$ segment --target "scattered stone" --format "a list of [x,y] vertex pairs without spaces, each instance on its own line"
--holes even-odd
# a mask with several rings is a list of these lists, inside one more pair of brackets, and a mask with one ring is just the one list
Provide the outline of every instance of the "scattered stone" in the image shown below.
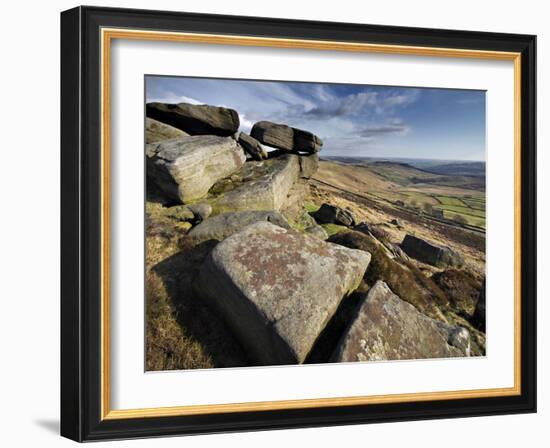
[[299,159],[300,165],[300,177],[306,179],[310,179],[313,175],[318,170],[319,164],[319,158],[317,154],[313,154],[309,155],[301,155]]
[[259,222],[269,222],[275,225],[285,228],[290,228],[289,224],[279,212],[275,211],[244,211],[240,212],[233,212],[223,213],[210,218],[197,225],[189,234],[196,243],[213,239],[220,241],[240,231],[247,226]]
[[397,219],[392,219],[390,222],[392,225],[400,227],[401,225],[400,221]]
[[210,216],[212,212],[212,208],[210,204],[202,202],[204,203],[189,204],[188,208],[194,213],[194,224],[200,223],[205,220]]
[[354,226],[353,230],[356,231],[367,234],[371,234],[371,229],[369,224],[365,222],[362,222]]
[[431,318],[422,314],[411,305],[395,295],[383,281],[378,281],[369,291],[364,300],[358,309],[357,316],[347,330],[339,343],[334,355],[334,360],[338,362],[439,358],[469,356],[470,337],[467,329],[449,325]]
[[220,213],[230,211],[263,210],[280,210],[286,200],[288,193],[299,175],[299,167],[298,156],[287,154],[286,156],[260,162],[252,161],[247,162],[236,175],[236,179],[229,182],[225,179],[214,185],[209,194],[208,201],[212,206],[214,213]]
[[238,114],[235,110],[226,108],[207,105],[195,105],[186,103],[172,104],[154,102],[146,104],[146,116],[167,124],[183,131],[191,135],[207,135],[230,136],[234,134],[238,130],[240,123]]
[[184,137],[151,144],[146,146],[148,180],[156,185],[169,199],[183,203],[190,202],[205,196],[213,184],[236,171],[244,164],[246,157],[242,149],[233,138],[209,135]]
[[294,231],[265,222],[252,225],[220,242],[207,258],[202,266],[195,285],[196,291],[222,316],[249,353],[249,357],[259,364],[267,365],[297,363],[303,362],[320,334],[337,309],[343,297],[357,288],[370,261],[370,254],[323,242]]
[[251,156],[252,159],[260,161],[268,158],[267,152],[258,141],[244,132],[239,132],[237,139],[238,143],[242,146],[246,153]]
[[406,206],[405,205],[405,203],[401,200],[396,200],[395,203],[395,205],[402,207]]
[[355,225],[356,221],[355,217],[351,211],[339,207],[324,203],[317,212],[313,215],[316,221],[321,224],[336,224],[350,227]]
[[176,219],[180,221],[193,221],[195,217],[194,212],[188,206],[184,205],[178,205],[176,206],[168,207],[164,212],[165,216]]
[[311,154],[320,151],[323,144],[322,140],[318,137],[310,132],[301,129],[293,128],[283,124],[278,124],[267,121],[256,122],[251,131],[251,136],[260,142],[266,145],[288,151],[293,151],[309,153]]
[[409,234],[407,234],[401,244],[402,249],[411,257],[423,262],[440,268],[451,267],[461,267],[464,263],[462,256],[448,247],[435,244]]
[[158,121],[150,118],[146,118],[145,127],[145,138],[146,144],[159,142],[165,140],[181,137],[188,136],[189,134],[176,128]]

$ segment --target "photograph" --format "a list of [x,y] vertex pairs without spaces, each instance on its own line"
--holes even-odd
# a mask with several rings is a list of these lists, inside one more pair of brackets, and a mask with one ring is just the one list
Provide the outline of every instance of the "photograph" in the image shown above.
[[144,194],[145,306],[145,371],[155,371],[337,363],[446,359],[486,356],[486,321],[485,298],[486,274],[486,91],[427,87],[242,79],[205,78],[146,74],[144,94],[144,158],[146,185]]

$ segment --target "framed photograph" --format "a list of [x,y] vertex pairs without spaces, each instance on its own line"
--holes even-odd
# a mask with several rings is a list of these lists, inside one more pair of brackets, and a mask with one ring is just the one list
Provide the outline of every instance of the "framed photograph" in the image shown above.
[[61,434],[78,441],[536,412],[536,347],[535,36],[104,8],[80,7],[61,13],[62,326],[61,331]]

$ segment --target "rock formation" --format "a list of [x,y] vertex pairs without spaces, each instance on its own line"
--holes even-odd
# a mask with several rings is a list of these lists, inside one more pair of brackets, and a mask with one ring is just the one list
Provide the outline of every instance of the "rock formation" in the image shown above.
[[221,314],[256,363],[265,364],[303,363],[317,338],[335,312],[342,299],[358,286],[370,260],[370,254],[327,243],[291,230],[284,229],[267,222],[261,222],[249,226],[218,244],[204,263],[195,284],[197,292],[215,309]]
[[297,152],[303,152],[311,154],[319,152],[323,144],[322,140],[311,132],[291,127],[283,124],[279,124],[267,121],[256,122],[251,131],[251,136],[263,144],[286,151]]
[[212,186],[219,180],[237,171],[244,163],[246,158],[242,149],[233,138],[208,135],[184,137],[147,145],[146,149],[148,181],[152,182],[171,200],[185,203],[204,197]]
[[324,203],[320,208],[314,215],[316,221],[322,224],[327,224],[331,223],[346,226],[352,226],[356,224],[356,220],[352,212],[348,210],[332,205]]
[[244,132],[240,132],[237,136],[237,141],[243,148],[248,155],[254,160],[262,161],[268,158],[267,152],[258,141]]
[[229,136],[233,135],[238,130],[240,123],[238,114],[235,110],[226,108],[207,105],[195,105],[186,103],[172,104],[154,102],[146,104],[146,116],[167,124],[183,131],[191,135],[206,135]]
[[334,355],[334,360],[340,362],[437,358],[469,356],[470,346],[469,334],[467,330],[461,327],[451,326],[423,315],[411,305],[394,294],[384,282],[378,281],[369,291],[359,308],[355,319],[345,333],[340,342]]
[[181,137],[188,136],[189,134],[174,127],[158,121],[151,118],[146,118],[145,127],[145,140],[146,144],[159,142],[164,140]]
[[440,268],[451,267],[461,267],[464,263],[463,258],[457,253],[448,247],[435,244],[409,234],[407,234],[401,244],[402,249],[410,256],[420,261]]

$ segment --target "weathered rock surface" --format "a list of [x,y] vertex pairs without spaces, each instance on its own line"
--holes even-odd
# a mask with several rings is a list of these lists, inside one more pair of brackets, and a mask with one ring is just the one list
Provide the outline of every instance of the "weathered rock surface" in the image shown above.
[[215,213],[231,211],[260,210],[280,210],[286,199],[288,192],[298,177],[299,173],[298,155],[286,155],[281,157],[260,162],[250,161],[245,164],[240,171],[230,178],[222,180],[215,185],[210,192],[208,200],[212,206]]
[[188,207],[194,215],[194,222],[199,223],[205,220],[210,216],[212,212],[212,208],[210,204],[206,203],[198,203],[194,204],[190,204]]
[[186,103],[172,104],[154,102],[146,104],[146,116],[167,124],[183,131],[191,135],[207,135],[230,136],[234,134],[238,130],[240,123],[238,114],[235,110],[222,107],[218,107],[209,105],[195,105]]
[[369,253],[323,242],[294,231],[285,229],[266,222],[261,222],[249,226],[218,244],[203,264],[195,284],[195,289],[211,306],[219,311],[256,364],[283,364],[303,362],[317,338],[335,312],[342,299],[359,285],[370,260]]
[[219,214],[204,221],[192,229],[189,235],[196,242],[200,242],[212,239],[221,241],[229,236],[242,230],[249,225],[258,222],[269,222],[275,225],[288,229],[290,226],[285,219],[279,212],[273,211],[243,211],[241,212],[231,212]]
[[188,136],[189,134],[174,127],[150,118],[146,118],[145,129],[145,138],[146,144],[159,142],[165,140],[181,137]]
[[242,146],[245,151],[252,159],[260,161],[268,158],[268,153],[257,140],[247,134],[243,132],[240,132],[237,137],[238,143]]
[[444,292],[449,299],[452,307],[464,317],[469,318],[473,316],[478,301],[479,293],[482,285],[481,279],[476,278],[466,271],[455,269],[448,269],[443,271],[434,273],[431,277],[435,282]]
[[469,356],[470,337],[468,331],[462,327],[452,326],[430,318],[422,314],[411,305],[394,294],[384,282],[378,281],[369,291],[359,308],[356,317],[347,330],[339,343],[334,355],[334,360],[340,362],[413,359],[459,357]]
[[352,226],[356,224],[356,220],[352,212],[348,210],[335,206],[324,203],[320,208],[314,215],[316,221],[322,224],[328,224],[330,223],[347,226]]
[[313,175],[318,170],[319,164],[319,158],[317,154],[313,154],[309,155],[301,155],[299,159],[300,165],[300,177],[306,179],[310,179]]
[[448,267],[461,267],[464,263],[462,256],[448,247],[435,244],[409,234],[407,234],[401,244],[402,249],[411,257],[423,262],[434,266],[443,268]]
[[251,136],[260,142],[266,145],[288,151],[293,151],[309,153],[311,154],[320,151],[323,144],[322,140],[318,137],[310,132],[288,126],[283,124],[279,124],[267,121],[256,122],[251,131]]
[[242,149],[233,138],[209,135],[207,136],[191,136],[150,144],[146,146],[148,181],[153,183],[171,200],[184,203],[196,200],[206,195],[209,189],[219,180],[234,173],[244,164],[246,157]]

